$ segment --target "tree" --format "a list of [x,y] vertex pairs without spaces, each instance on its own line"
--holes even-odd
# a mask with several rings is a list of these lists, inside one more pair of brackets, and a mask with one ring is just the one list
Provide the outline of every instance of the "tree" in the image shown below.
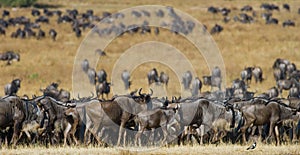
[[19,7],[27,7],[32,5],[38,0],[0,0],[0,5],[3,6]]

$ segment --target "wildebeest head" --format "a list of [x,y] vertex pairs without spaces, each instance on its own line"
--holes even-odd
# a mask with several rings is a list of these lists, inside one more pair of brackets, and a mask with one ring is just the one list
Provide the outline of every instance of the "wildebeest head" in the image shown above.
[[15,79],[12,81],[12,85],[13,84],[19,88],[20,88],[21,84],[21,80],[19,79]]
[[139,96],[143,101],[147,103],[148,102],[151,100],[151,96],[153,95],[153,91],[151,88],[150,91],[151,93],[150,94],[142,93],[141,94],[142,88],[140,88],[138,92]]

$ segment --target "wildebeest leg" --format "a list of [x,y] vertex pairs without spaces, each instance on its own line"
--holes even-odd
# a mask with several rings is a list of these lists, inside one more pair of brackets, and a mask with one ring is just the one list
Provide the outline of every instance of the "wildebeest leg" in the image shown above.
[[141,137],[140,137],[144,131],[145,129],[145,127],[141,126],[139,130],[136,135],[135,140],[135,146],[141,146]]
[[276,139],[276,145],[277,147],[279,143],[280,145],[280,141],[279,134],[278,125],[276,125],[274,129],[274,131]]
[[292,143],[294,143],[298,141],[297,136],[297,127],[298,121],[292,121],[292,129],[293,133],[291,134],[293,134]]
[[203,139],[204,133],[205,131],[203,130],[205,130],[204,125],[201,125],[200,128],[200,145],[203,145]]
[[167,129],[167,125],[162,126],[161,128],[163,132],[163,137],[164,135],[162,142],[163,145],[164,143],[167,147],[168,144],[167,141],[168,133]]
[[66,146],[67,142],[67,137],[69,132],[71,128],[72,127],[70,123],[67,123],[67,125],[64,131],[64,142],[63,146]]
[[247,120],[245,117],[245,123],[243,127],[241,127],[241,131],[243,136],[243,142],[241,143],[245,144],[246,142],[246,130],[253,125],[254,119],[248,118]]
[[[125,125],[125,121],[122,120],[121,125],[120,123],[119,134],[118,139],[117,146],[120,146],[120,144],[125,128],[124,130]],[[125,142],[123,145],[125,146]]]
[[14,147],[15,147],[17,143],[18,139],[19,130],[20,128],[19,129],[20,126],[20,122],[16,121],[14,124],[13,132],[13,136],[11,140],[11,144],[12,142]]
[[271,137],[273,134],[273,132],[275,125],[271,120],[270,124],[269,133],[267,139],[266,137],[266,142],[268,142],[268,141]]

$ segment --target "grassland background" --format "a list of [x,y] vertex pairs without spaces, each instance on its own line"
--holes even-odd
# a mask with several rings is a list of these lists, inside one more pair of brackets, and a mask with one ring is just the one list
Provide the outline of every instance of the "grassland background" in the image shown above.
[[[96,15],[102,15],[103,11],[115,12],[132,6],[157,4],[169,6],[179,9],[193,16],[210,29],[217,23],[224,26],[224,31],[217,35],[213,36],[222,54],[226,68],[227,81],[226,85],[230,86],[232,80],[240,76],[240,71],[246,66],[261,66],[264,72],[265,81],[261,84],[251,84],[250,90],[260,93],[275,85],[271,66],[276,58],[283,58],[288,59],[293,62],[299,67],[300,45],[300,16],[297,12],[300,5],[300,1],[294,0],[286,0],[282,1],[276,0],[261,1],[255,0],[215,0],[211,1],[201,0],[145,0],[141,1],[123,0],[66,0],[62,1],[58,0],[39,0],[38,3],[56,6],[61,10],[71,9],[75,8],[82,12],[88,9],[93,9]],[[57,41],[54,42],[48,37],[40,41],[33,39],[13,39],[9,37],[10,33],[18,28],[16,27],[10,27],[7,31],[7,36],[0,36],[0,51],[13,50],[21,53],[21,61],[14,63],[10,66],[6,66],[4,62],[0,62],[0,88],[10,81],[15,77],[22,78],[22,85],[18,95],[26,94],[30,95],[34,94],[41,95],[39,88],[44,87],[50,83],[56,81],[61,81],[60,87],[72,91],[72,68],[77,50],[88,31],[83,32],[84,36],[78,39],[73,33],[69,24],[56,24],[56,17],[52,17],[48,25],[42,23],[42,29],[47,32],[51,28],[57,29],[58,34]],[[146,41],[152,40],[165,42],[172,45],[183,52],[196,68],[197,76],[201,77],[210,73],[202,56],[196,51],[192,44],[183,38],[170,33],[169,31],[162,31],[160,35],[156,36],[154,34],[140,35],[125,35],[116,39],[105,49],[108,56],[99,63],[97,69],[104,68],[109,74],[114,63],[121,54],[132,45]],[[231,8],[230,18],[240,13],[239,9],[243,6],[248,4],[252,6],[259,16],[254,24],[244,24],[232,21],[226,24],[222,23],[223,15],[213,15],[207,12],[207,6],[226,7]],[[151,63],[147,63],[136,69],[132,74],[133,83],[132,90],[140,87],[147,88],[146,73],[153,67],[157,67],[159,71],[164,71],[170,74],[170,84],[168,88],[170,95],[179,95],[179,82],[171,70],[161,64]],[[279,19],[279,25],[265,25],[265,22],[259,17],[262,11],[259,7],[263,1],[278,4],[281,8],[280,12],[274,11],[272,16]],[[17,16],[24,15],[32,18],[30,14],[31,8],[5,8],[11,10],[11,16]],[[193,149],[206,154],[207,147],[200,147],[193,148],[176,148],[170,149],[176,154],[178,154],[177,149],[191,153]],[[288,19],[295,21],[296,27],[286,28],[281,27],[282,22]],[[289,3],[291,7],[291,12],[284,11],[281,6],[284,3]],[[221,148],[209,146],[218,153],[222,153],[221,150],[230,151],[226,148]],[[281,153],[276,151],[284,151],[283,147],[276,148],[271,146],[274,152],[279,154]],[[299,154],[298,145],[286,147],[295,150]],[[228,148],[245,150],[239,146],[231,146]],[[59,148],[52,151],[69,150],[68,148]],[[164,154],[169,149],[163,148],[160,153]],[[17,153],[19,149],[17,150],[10,150],[12,154]],[[24,147],[24,151],[30,153],[30,149]],[[0,90],[0,96],[4,95],[4,91]],[[84,153],[80,148],[74,148],[78,151]],[[256,153],[263,153],[258,148]],[[207,86],[203,90],[210,90]],[[4,149],[4,152],[9,151]]]

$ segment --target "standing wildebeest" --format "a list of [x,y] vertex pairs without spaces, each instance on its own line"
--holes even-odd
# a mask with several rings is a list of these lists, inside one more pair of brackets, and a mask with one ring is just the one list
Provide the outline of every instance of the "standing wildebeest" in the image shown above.
[[129,89],[131,84],[130,77],[130,73],[126,70],[124,70],[121,75],[121,78],[124,84],[125,90],[128,90]]
[[156,68],[154,68],[148,72],[147,76],[148,80],[148,84],[150,85],[155,82],[159,82],[160,78],[159,80],[158,72],[157,72]]
[[[168,131],[168,125],[174,123],[175,119],[175,115],[178,109],[178,104],[175,108],[167,109],[155,108],[157,109],[146,110],[142,111],[135,116],[135,122],[139,125],[139,129],[135,137],[135,145],[139,144],[140,147],[141,143],[141,139],[140,137],[143,133],[145,129],[150,129],[153,131],[157,128],[161,127],[163,133],[163,137],[162,144],[167,144],[167,139],[169,134]],[[154,142],[154,135],[152,135],[153,140],[150,140],[153,146]],[[154,132],[151,133],[154,134]]]
[[103,96],[103,94],[106,94],[106,98],[108,99],[108,95],[110,92],[110,86],[111,84],[106,81],[105,81],[101,83],[99,83],[96,87],[96,93],[98,98],[101,94],[101,98],[104,99]]
[[56,39],[57,33],[54,29],[50,29],[49,32],[49,36],[51,36],[52,40],[55,41]]
[[97,74],[97,78],[99,83],[101,83],[105,81],[107,81],[107,74],[105,70],[103,69],[102,69],[98,71]]
[[192,91],[192,96],[198,96],[199,94],[199,90],[201,94],[202,83],[201,80],[197,77],[193,80],[192,84],[192,88],[191,93]]
[[45,32],[43,30],[39,29],[37,37],[37,41],[38,40],[42,38],[45,38]]
[[88,72],[89,66],[89,61],[86,59],[85,58],[81,64],[82,69],[86,74]]
[[246,142],[246,138],[245,133],[248,128],[254,125],[259,126],[263,125],[268,124],[270,125],[269,132],[269,136],[268,134],[267,140],[272,136],[273,132],[273,130],[275,131],[276,139],[276,145],[280,144],[279,143],[279,132],[277,127],[281,121],[288,119],[290,119],[295,115],[297,111],[296,110],[273,101],[272,101],[268,103],[256,104],[252,104],[246,105],[244,106],[240,109],[244,117],[245,121],[245,123],[241,129],[241,131],[243,135],[243,140],[244,144]]
[[15,79],[10,83],[5,85],[4,89],[5,95],[11,96],[15,96],[20,88],[21,86],[21,80],[19,79]]
[[252,77],[252,75],[253,67],[246,67],[241,73],[241,78],[244,82],[245,80],[247,84],[251,83]]
[[160,74],[159,80],[160,78],[160,83],[163,84],[165,84],[167,86],[168,85],[169,77],[166,73],[162,72]]
[[263,72],[261,68],[259,67],[254,67],[254,69],[252,71],[253,76],[254,76],[256,84],[258,82],[262,82],[263,80]]
[[184,86],[184,89],[187,90],[190,88],[190,85],[192,81],[193,77],[191,72],[190,71],[186,71],[183,75],[182,78],[182,82]]
[[291,78],[289,79],[283,80],[279,80],[276,82],[277,86],[277,87],[279,90],[280,95],[282,96],[282,92],[283,88],[285,90],[289,90],[293,85],[297,85],[299,83],[295,80],[297,79]]
[[203,76],[203,84],[206,85],[210,85],[211,87],[211,91],[213,88],[214,87],[218,87],[220,91],[221,89],[221,84],[222,80],[221,77],[214,77],[214,78],[211,76]]
[[19,54],[12,51],[8,51],[4,53],[0,53],[0,60],[5,61],[7,61],[7,65],[10,65],[12,61],[13,60],[20,61],[20,56]]
[[213,34],[217,34],[221,32],[222,30],[223,32],[223,27],[217,24],[215,24],[215,25],[211,30],[210,32],[213,36]]
[[96,83],[96,75],[97,77],[95,69],[91,68],[89,68],[87,73],[89,80],[90,84],[95,85]]
[[51,83],[50,85],[45,88],[47,89],[40,89],[43,93],[44,96],[48,96],[54,98],[56,100],[60,101],[65,102],[69,101],[70,97],[70,92],[67,91],[63,89],[58,90],[58,84],[56,83]]
[[295,86],[292,86],[289,91],[288,99],[289,98],[300,98],[300,94],[299,87]]
[[282,80],[286,78],[285,72],[278,68],[275,68],[274,71],[274,77],[276,81]]

